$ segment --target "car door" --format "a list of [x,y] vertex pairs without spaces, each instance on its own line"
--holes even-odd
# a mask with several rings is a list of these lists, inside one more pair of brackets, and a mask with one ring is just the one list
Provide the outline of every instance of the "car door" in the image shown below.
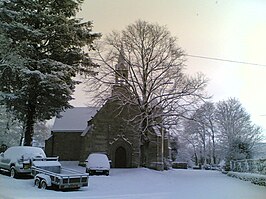
[[11,159],[7,157],[5,153],[1,153],[0,158],[0,168],[5,169],[9,169],[9,166]]

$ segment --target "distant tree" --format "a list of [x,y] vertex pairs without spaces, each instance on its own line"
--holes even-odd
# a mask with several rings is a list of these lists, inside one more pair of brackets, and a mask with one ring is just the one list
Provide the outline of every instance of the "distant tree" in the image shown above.
[[203,123],[200,121],[197,114],[198,114],[198,110],[193,114],[192,119],[185,120],[184,125],[184,130],[182,136],[184,138],[188,141],[187,143],[192,146],[194,150],[195,160],[196,165],[199,164],[204,165],[202,164],[206,164],[206,160],[207,156],[206,155],[206,151],[207,133]]
[[41,147],[44,147],[45,145],[45,139],[46,141],[49,137],[51,133],[51,127],[48,125],[46,121],[41,121],[43,122],[36,122],[34,126],[33,143],[33,145]]
[[189,144],[185,138],[184,140],[184,137],[177,135],[173,137],[170,139],[171,149],[172,154],[171,155],[173,161],[180,162],[187,162],[189,166],[192,166],[192,160],[191,160],[194,154],[194,150],[193,149]]
[[254,125],[251,121],[250,116],[242,106],[240,102],[233,98],[231,98],[225,101],[221,101],[217,103],[217,108],[215,118],[216,116],[216,121],[219,133],[219,137],[221,144],[223,147],[223,151],[225,151],[225,157],[228,163],[230,160],[250,158],[251,156],[252,149],[255,143],[259,141],[261,136],[261,130],[258,126]]
[[[212,164],[216,163],[216,157],[215,153],[216,149],[215,138],[216,140],[216,134],[215,111],[215,107],[213,103],[209,102],[205,102],[195,113],[193,116],[193,121],[197,123],[200,137],[203,144],[204,157],[204,161],[206,164],[206,159],[208,155],[210,159],[209,163],[213,163]],[[209,148],[208,153],[207,155],[207,148],[208,147]]]
[[83,47],[87,46],[89,50],[92,49],[92,42],[101,35],[97,33],[92,33],[92,22],[83,22],[79,19],[75,18],[76,13],[80,10],[80,6],[83,0],[62,0],[58,1],[50,0],[25,0],[21,1],[13,0],[4,0],[0,2],[0,36],[2,39],[2,44],[6,44],[5,52],[0,53],[0,89],[2,98],[0,103],[4,103],[7,109],[13,112],[16,117],[25,127],[25,145],[31,145],[34,131],[34,124],[38,121],[43,121],[49,119],[63,110],[71,107],[69,101],[77,83],[73,78],[77,72],[91,74],[96,65],[92,63],[88,55]]
[[191,159],[194,163],[196,165],[202,164],[202,146],[198,133],[194,133],[194,130],[195,124],[193,120],[184,120],[183,123],[183,130],[178,133],[179,140],[182,140],[183,145],[185,145],[184,148],[191,149],[192,149],[190,155],[191,153]]
[[255,144],[260,140],[261,134],[261,129],[250,121],[250,116],[244,109],[239,101],[235,99],[230,99],[225,101],[221,101],[215,104],[208,102],[203,104],[193,113],[189,119],[184,121],[183,126],[183,130],[178,134],[182,139],[187,140],[187,145],[193,147],[194,151],[195,163],[207,164],[205,163],[217,164],[221,160],[225,159],[227,164],[229,164],[230,160],[251,158],[254,144]]
[[137,107],[140,113],[134,120],[138,119],[140,126],[140,135],[143,146],[148,140],[149,128],[153,126],[170,125],[169,120],[175,121],[177,117],[183,116],[188,107],[203,97],[203,90],[206,85],[206,81],[201,74],[193,78],[184,74],[184,54],[181,48],[177,46],[176,38],[171,36],[170,32],[163,26],[139,20],[128,26],[120,33],[114,32],[107,37],[98,50],[97,56],[99,64],[104,66],[100,68],[98,75],[93,78],[95,82],[93,91],[98,91],[98,94],[103,94],[110,93],[116,83],[122,84],[124,93],[130,93],[130,95],[118,95],[124,103]]
[[0,105],[0,145],[6,145],[7,147],[19,145],[23,135],[23,127],[21,123],[14,117],[12,113],[8,111],[4,105]]
[[207,163],[207,157],[210,157],[211,150],[207,151],[207,147],[209,143],[209,149],[210,147],[211,134],[213,131],[213,120],[211,117],[214,106],[211,103],[207,102],[202,105],[192,114],[191,118],[185,121],[184,128],[184,132],[183,132],[187,138],[187,139],[191,139],[195,142],[199,149],[200,159],[200,163],[204,165],[208,164]]

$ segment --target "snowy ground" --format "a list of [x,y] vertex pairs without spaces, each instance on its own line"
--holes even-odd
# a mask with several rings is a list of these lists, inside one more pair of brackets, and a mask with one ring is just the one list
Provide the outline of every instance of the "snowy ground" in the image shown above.
[[[153,199],[225,199],[266,199],[266,188],[252,184],[252,183],[229,177],[217,171],[183,170],[156,171],[143,168],[139,168],[137,169],[112,169],[110,175],[111,176],[93,176],[89,178],[90,185],[79,190],[75,191],[67,191],[67,192],[51,190],[40,190],[33,186],[33,179],[13,179],[6,175],[0,174],[0,199],[43,199],[47,198],[64,199],[138,199],[148,198]],[[67,163],[62,163],[66,166],[77,170],[84,171],[85,167],[79,167],[75,165]]]

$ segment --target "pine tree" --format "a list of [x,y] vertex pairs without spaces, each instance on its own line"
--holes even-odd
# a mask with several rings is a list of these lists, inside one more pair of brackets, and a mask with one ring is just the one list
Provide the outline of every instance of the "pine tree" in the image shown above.
[[[50,0],[4,0],[0,2],[0,33],[2,37],[6,37],[9,42],[8,48],[5,53],[0,53],[0,59],[2,63],[0,69],[0,90],[2,94],[3,100],[2,100],[9,110],[13,111],[16,116],[25,126],[25,145],[31,145],[33,132],[33,127],[36,121],[42,121],[50,118],[63,110],[71,107],[69,101],[77,83],[72,79],[78,72],[85,73],[91,73],[96,65],[92,63],[88,55],[85,51],[84,47],[88,46],[88,50],[92,49],[93,41],[101,35],[98,33],[92,33],[92,22],[82,22],[81,19],[76,19],[75,16],[78,11],[83,0],[62,0],[58,1]],[[13,56],[14,51],[20,62],[13,61],[3,58],[5,56]]]

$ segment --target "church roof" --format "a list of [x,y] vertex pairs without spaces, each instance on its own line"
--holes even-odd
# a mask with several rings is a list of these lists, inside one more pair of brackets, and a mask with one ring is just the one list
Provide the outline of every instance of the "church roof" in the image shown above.
[[56,118],[53,126],[52,129],[53,132],[82,132],[86,129],[87,125],[87,122],[92,119],[100,108],[98,107],[73,107],[75,108],[68,109],[65,111],[60,113],[60,116]]

